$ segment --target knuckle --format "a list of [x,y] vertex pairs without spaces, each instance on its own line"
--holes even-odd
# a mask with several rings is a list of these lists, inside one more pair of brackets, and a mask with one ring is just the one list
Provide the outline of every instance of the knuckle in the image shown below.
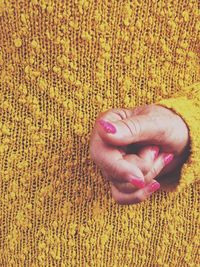
[[124,199],[123,194],[119,193],[117,189],[116,189],[114,185],[111,185],[111,190],[112,196],[116,203],[121,204],[125,204],[125,200]]
[[127,115],[124,109],[109,109],[109,110],[108,112],[113,119],[123,120],[127,118]]
[[135,136],[135,135],[140,136],[141,131],[141,127],[139,122],[138,119],[135,118],[133,119],[130,118],[129,120],[122,120],[121,122],[125,124],[128,129],[130,130],[131,134]]
[[132,119],[129,120],[129,125],[128,125],[130,130],[131,130],[132,135],[135,135],[140,136],[141,132],[141,125],[138,119],[136,118]]
[[112,168],[111,166],[112,171],[112,175],[113,177],[117,177],[118,175],[117,166],[116,166],[112,164]]
[[111,173],[111,176],[116,180],[121,182],[125,181],[124,176],[125,178],[125,173],[123,169],[120,166],[120,162],[116,162],[112,161],[112,163],[111,161],[108,167],[109,173]]
[[137,189],[136,187],[129,183],[125,182],[123,183],[119,182],[115,182],[115,185],[120,192],[127,193],[132,193],[136,191]]
[[108,118],[112,120],[113,119],[122,119],[123,115],[124,117],[124,113],[121,109],[117,109],[111,108],[105,111],[100,112],[97,118],[96,119],[95,123],[96,123],[100,120],[98,119],[107,119],[105,118],[109,119]]
[[113,109],[112,112],[117,115],[120,119],[124,120],[128,118],[128,115],[126,110],[124,109]]
[[145,177],[145,180],[146,184],[150,183],[153,179],[151,174],[147,174]]
[[151,176],[155,178],[159,173],[158,170],[154,167],[152,167],[151,172]]
[[147,161],[143,160],[142,170],[144,173],[145,174],[146,174],[151,170],[152,166],[153,165],[149,162],[145,162]]

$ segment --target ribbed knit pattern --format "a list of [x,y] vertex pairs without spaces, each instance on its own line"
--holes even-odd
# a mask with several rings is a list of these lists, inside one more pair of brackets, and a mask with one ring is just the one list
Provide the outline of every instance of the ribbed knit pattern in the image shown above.
[[[199,236],[199,211],[200,139],[199,134],[200,116],[199,60],[199,20],[198,1],[189,0],[159,1],[136,1],[48,0],[0,0],[0,165],[0,266],[13,267],[17,266],[44,267],[48,266],[69,267],[194,267],[200,266],[200,259],[198,255]],[[151,103],[159,103],[171,108],[184,118],[190,130],[191,146],[191,155],[182,168],[178,183],[172,190],[159,190],[141,204],[120,206],[112,198],[109,185],[89,156],[89,137],[98,113],[110,108],[133,107]]]

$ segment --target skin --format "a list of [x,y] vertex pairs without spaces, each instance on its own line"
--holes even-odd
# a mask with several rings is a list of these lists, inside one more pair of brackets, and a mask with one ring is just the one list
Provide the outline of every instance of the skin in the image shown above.
[[[139,203],[147,199],[153,192],[149,191],[150,185],[160,178],[164,177],[178,168],[184,163],[188,156],[189,152],[189,131],[187,125],[181,117],[171,110],[160,105],[156,105],[152,104],[134,108],[135,109],[111,109],[100,114],[96,120],[90,139],[90,156],[99,167],[104,177],[110,181],[111,190],[112,196],[117,203],[122,204],[132,204]],[[129,175],[141,177],[145,182],[145,187],[139,188],[130,183]],[[116,129],[116,133],[107,132],[100,122],[103,120],[110,123]],[[173,159],[166,164],[165,158],[169,155],[173,155]],[[157,158],[154,157],[155,153],[153,153],[156,147],[160,150]]]

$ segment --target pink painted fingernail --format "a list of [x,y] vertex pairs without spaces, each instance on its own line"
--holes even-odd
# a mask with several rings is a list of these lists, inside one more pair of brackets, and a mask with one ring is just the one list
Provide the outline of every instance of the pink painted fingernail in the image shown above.
[[148,193],[152,193],[156,191],[160,188],[160,183],[156,182],[154,182],[146,186],[147,191]]
[[112,124],[108,122],[103,120],[104,119],[101,119],[98,121],[99,123],[107,133],[112,133],[112,134],[116,133],[116,129]]
[[142,178],[135,176],[130,175],[128,178],[130,183],[139,188],[144,188],[145,187],[145,183]]
[[170,153],[171,154],[166,154],[166,156],[164,156],[164,161],[165,165],[169,164],[172,160],[174,157],[174,155]]
[[152,149],[154,160],[156,159],[159,153],[159,147],[157,146],[153,146]]

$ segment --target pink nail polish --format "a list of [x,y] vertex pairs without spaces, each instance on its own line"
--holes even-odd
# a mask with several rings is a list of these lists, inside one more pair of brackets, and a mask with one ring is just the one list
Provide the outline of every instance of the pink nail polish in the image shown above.
[[142,178],[135,176],[131,176],[133,175],[129,176],[129,178],[128,178],[130,183],[139,188],[144,188],[145,187],[145,183]]
[[158,182],[154,182],[152,183],[148,185],[147,184],[146,190],[147,188],[148,193],[152,193],[156,191],[160,188],[160,184]]
[[166,154],[166,156],[164,156],[164,161],[165,165],[169,164],[172,160],[174,157],[174,155],[170,153],[171,154]]
[[158,157],[159,151],[159,147],[155,146],[154,147],[153,145],[152,150],[154,156],[154,160]]
[[98,121],[99,123],[107,133],[112,133],[112,134],[116,133],[116,129],[111,123],[107,122],[102,119],[101,119]]

